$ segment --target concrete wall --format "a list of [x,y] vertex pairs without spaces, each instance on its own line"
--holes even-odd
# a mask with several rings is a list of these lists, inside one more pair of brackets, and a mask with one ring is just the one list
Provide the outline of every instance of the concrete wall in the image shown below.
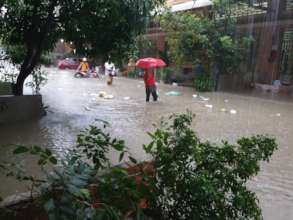
[[10,123],[35,119],[42,117],[45,113],[43,106],[42,100],[42,96],[38,95],[27,95],[25,96],[0,96],[0,125]]

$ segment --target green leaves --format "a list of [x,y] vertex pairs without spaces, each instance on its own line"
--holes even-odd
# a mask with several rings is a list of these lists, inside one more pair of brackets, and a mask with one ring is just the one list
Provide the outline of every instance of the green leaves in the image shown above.
[[214,82],[212,78],[211,74],[207,73],[203,73],[201,74],[196,76],[196,79],[194,81],[194,86],[196,90],[196,91],[203,92],[212,91],[214,87]]
[[27,154],[33,155],[35,156],[39,156],[38,164],[40,165],[44,165],[48,163],[50,163],[54,165],[56,165],[58,161],[57,160],[56,158],[49,149],[43,149],[37,146],[25,147],[27,146],[18,146],[14,149],[13,153],[14,155]]
[[137,160],[134,158],[130,156],[128,157],[131,162],[135,164],[137,164]]
[[116,138],[112,138],[109,133],[107,133],[103,130],[99,128],[94,126],[90,126],[90,127],[78,135],[77,141],[77,145],[74,153],[76,158],[80,158],[84,156],[91,160],[97,170],[108,167],[109,165],[109,158],[108,160],[107,155],[110,149],[114,149],[116,151],[120,152],[119,162],[120,160],[121,162],[124,156],[127,152],[124,140],[120,140]]
[[267,161],[277,148],[275,139],[265,136],[260,135],[249,138],[240,138],[235,146],[224,141],[223,144],[213,144],[209,142],[201,142],[191,128],[191,124],[193,116],[190,112],[186,114],[174,115],[170,117],[165,126],[150,134],[152,140],[149,145],[144,145],[145,151],[152,156],[153,160],[154,168],[156,172],[153,179],[149,179],[150,183],[153,187],[154,193],[159,200],[152,201],[156,208],[160,210],[164,215],[163,219],[168,219],[172,220],[181,219],[203,219],[261,219],[261,211],[255,193],[251,192],[246,186],[246,182],[260,170],[260,161]]
[[[216,70],[218,67],[219,74],[232,74],[240,71],[239,68],[240,63],[245,60],[245,55],[247,55],[248,47],[248,41],[243,37],[236,38],[235,29],[235,23],[231,17],[226,17],[222,19],[212,19],[199,15],[183,12],[185,13],[166,13],[160,16],[160,22],[165,33],[168,33],[166,39],[171,57],[173,58],[173,62],[180,66],[187,64],[201,64],[203,68],[203,72],[207,74],[216,74]],[[212,85],[211,78],[204,83],[202,79],[197,82],[197,86],[198,90],[209,91]],[[217,87],[217,78],[214,83]],[[228,11],[223,12],[227,13]]]
[[49,213],[53,211],[55,208],[54,200],[52,198],[48,200],[44,205],[45,210]]
[[13,152],[13,154],[21,154],[25,153],[29,151],[29,148],[28,148],[24,146],[20,146],[16,148]]
[[[172,115],[166,120],[161,122],[159,127],[153,132],[148,133],[152,140],[149,144],[143,146],[144,150],[151,156],[152,162],[139,163],[128,153],[124,141],[112,137],[102,129],[95,126],[91,126],[79,135],[77,141],[77,148],[65,159],[62,169],[54,169],[46,175],[47,179],[44,185],[40,188],[42,193],[40,201],[50,219],[75,219],[79,220],[90,219],[137,219],[188,220],[196,219],[200,220],[213,219],[217,220],[252,219],[261,219],[261,210],[256,195],[247,188],[246,182],[260,170],[260,161],[268,161],[277,147],[276,139],[267,136],[259,135],[248,138],[244,137],[238,140],[236,144],[230,144],[224,141],[220,144],[214,144],[200,141],[196,134],[191,128],[194,115],[189,110],[186,114]],[[50,162],[54,164],[58,162],[50,150],[34,146],[30,147],[18,146],[13,152],[17,155],[26,154],[38,156],[40,165]],[[126,155],[131,165],[126,168],[118,166],[110,167],[109,160],[107,155],[112,148],[119,153],[120,163]],[[44,181],[36,179],[32,176],[15,175],[13,171],[7,175],[13,175],[23,181],[30,181],[36,186]],[[5,167],[0,165],[0,170],[5,170]],[[96,172],[103,168],[103,172]]]
[[[115,0],[99,1],[88,0],[50,1],[46,0],[38,1],[23,1],[1,0],[1,7],[5,8],[5,14],[0,16],[0,34],[1,42],[5,47],[6,52],[11,61],[16,65],[28,65],[24,60],[35,60],[29,65],[30,72],[25,76],[21,73],[23,78],[34,72],[35,67],[39,65],[41,61],[41,56],[53,50],[57,41],[62,38],[69,42],[73,42],[76,48],[78,54],[94,57],[102,57],[112,52],[112,56],[121,59],[128,50],[135,37],[145,31],[147,23],[153,12],[157,7],[161,6],[164,0],[143,0],[119,1]],[[34,84],[30,84],[38,91],[40,85],[45,79],[38,74],[33,74]],[[32,50],[36,50],[35,53],[31,53]]]

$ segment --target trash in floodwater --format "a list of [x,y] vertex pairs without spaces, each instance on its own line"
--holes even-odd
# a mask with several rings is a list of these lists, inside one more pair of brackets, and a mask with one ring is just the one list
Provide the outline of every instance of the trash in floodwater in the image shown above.
[[221,110],[219,111],[223,112],[227,112],[227,109],[225,108],[221,108]]
[[92,111],[91,110],[89,107],[85,106],[84,105],[84,109],[88,111]]
[[237,114],[237,111],[233,109],[231,109],[230,112],[230,114]]
[[104,99],[113,99],[115,97],[112,95],[108,95],[104,96]]
[[99,94],[91,93],[90,96],[99,96]]
[[167,92],[166,95],[169,96],[179,96],[182,94],[180,92],[174,91],[169,91],[171,92]]
[[193,94],[192,96],[193,98],[197,98],[199,96],[197,94]]
[[277,113],[276,115],[277,117],[281,117],[281,113]]
[[125,97],[122,99],[126,100],[130,100],[130,97]]
[[201,96],[199,98],[203,101],[209,101],[209,98]]
[[98,96],[103,98],[104,97],[108,94],[107,93],[103,91],[99,92]]
[[173,86],[178,86],[178,83],[173,82],[172,85]]
[[208,108],[213,108],[213,105],[207,104],[204,106]]
[[225,99],[224,102],[227,103],[230,101],[227,99]]

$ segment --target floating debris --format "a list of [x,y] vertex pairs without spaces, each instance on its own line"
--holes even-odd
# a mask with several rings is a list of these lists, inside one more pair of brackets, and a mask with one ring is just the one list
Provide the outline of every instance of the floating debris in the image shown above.
[[209,104],[206,104],[205,107],[209,108],[213,108],[213,105]]
[[103,98],[104,97],[108,94],[107,93],[103,91],[100,91],[98,95],[98,96]]
[[199,96],[197,94],[193,94],[192,96],[193,98],[197,98]]
[[178,86],[178,83],[173,82],[172,85],[173,86]]
[[104,99],[113,99],[115,97],[112,95],[108,95],[104,96]]
[[224,102],[227,103],[230,101],[227,99],[225,99]]
[[281,117],[281,113],[277,113],[276,115],[277,117]]
[[167,92],[166,95],[169,96],[179,96],[182,94],[180,92],[176,91],[169,91],[171,92]]
[[126,100],[130,100],[130,97],[125,97],[122,99]]
[[225,108],[221,108],[220,111],[223,112],[227,112],[227,109]]
[[92,111],[91,110],[89,107],[85,106],[84,105],[84,109],[88,111]]
[[230,112],[230,114],[237,114],[237,111],[233,109],[231,109]]
[[209,101],[210,99],[206,97],[200,96],[198,97],[203,101]]

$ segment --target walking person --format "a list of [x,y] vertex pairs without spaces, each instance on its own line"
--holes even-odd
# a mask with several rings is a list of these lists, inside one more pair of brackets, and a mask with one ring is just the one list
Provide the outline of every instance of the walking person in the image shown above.
[[156,84],[154,70],[153,68],[150,68],[146,69],[143,76],[146,90],[146,102],[149,102],[150,96],[152,93],[153,101],[157,101],[158,97],[156,89]]
[[105,68],[105,75],[108,76],[107,84],[110,85],[112,85],[113,81],[113,78],[115,74],[115,66],[113,62],[109,60],[107,62],[106,61],[104,66]]

